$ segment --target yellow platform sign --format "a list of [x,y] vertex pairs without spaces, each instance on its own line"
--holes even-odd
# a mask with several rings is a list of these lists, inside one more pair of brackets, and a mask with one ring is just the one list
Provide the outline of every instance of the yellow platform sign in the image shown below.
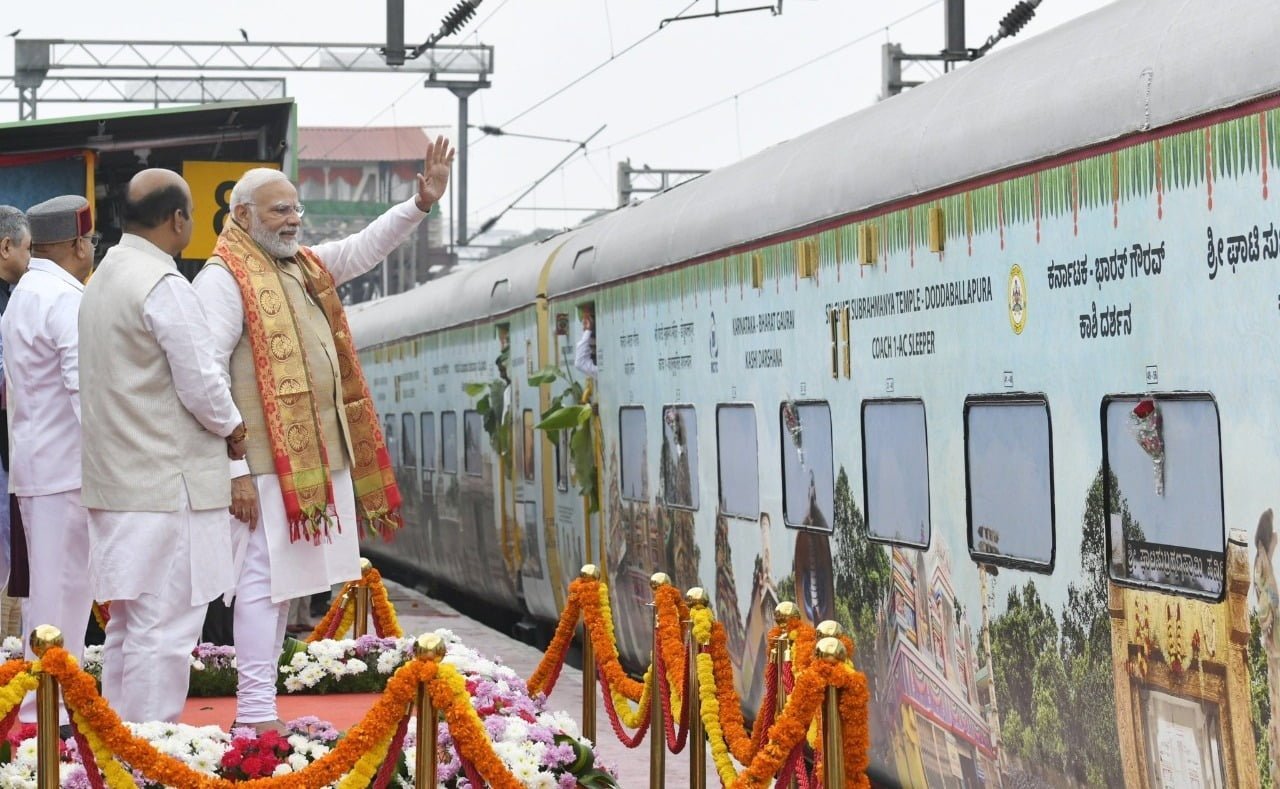
[[181,258],[191,260],[203,260],[211,255],[222,226],[230,215],[230,195],[234,184],[247,170],[259,167],[281,169],[278,164],[266,162],[185,161],[183,165],[183,176],[191,188],[194,203],[193,218],[195,225],[190,244],[184,249]]

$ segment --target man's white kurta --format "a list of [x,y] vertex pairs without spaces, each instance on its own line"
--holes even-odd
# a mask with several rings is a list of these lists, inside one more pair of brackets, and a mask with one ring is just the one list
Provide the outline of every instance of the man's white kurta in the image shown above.
[[84,287],[77,279],[49,259],[32,258],[28,272],[14,290],[0,324],[3,335],[4,372],[6,377],[11,450],[9,480],[9,491],[24,497],[39,496],[76,490],[81,487],[80,446],[80,421],[77,314]]
[[[180,570],[190,576],[190,605],[205,604],[233,588],[231,540],[226,528],[227,509],[192,510],[184,491],[176,489],[171,512],[127,512],[90,509],[89,518],[92,541],[91,586],[96,600],[133,600],[144,594],[158,595],[173,592],[165,584],[174,556],[185,557],[189,566]],[[208,348],[206,320],[197,293],[175,268],[172,275],[162,277],[143,302],[143,322],[163,350],[173,376],[175,390],[184,408],[207,430],[217,436],[229,435],[242,420],[229,391],[225,371],[216,363]],[[112,252],[126,264],[130,256],[157,256],[171,261],[165,253],[138,236],[127,235]]]
[[[354,507],[344,505],[343,499],[353,501],[347,496],[336,496],[340,531],[332,531],[332,541],[315,544],[290,541],[277,474],[254,475],[271,565],[271,599],[277,603],[327,590],[332,585],[359,577],[358,528]],[[425,216],[411,199],[389,210],[357,234],[338,241],[322,243],[311,248],[339,285],[368,271],[409,238]],[[193,282],[208,319],[209,342],[220,371],[229,376],[230,358],[244,331],[244,310],[240,290],[231,273],[219,266],[206,266]],[[231,517],[237,576],[248,544],[249,526]],[[233,479],[248,474],[248,463],[242,460],[231,464]],[[349,468],[334,475],[334,485],[350,485]],[[329,447],[327,451],[346,451],[340,447]]]

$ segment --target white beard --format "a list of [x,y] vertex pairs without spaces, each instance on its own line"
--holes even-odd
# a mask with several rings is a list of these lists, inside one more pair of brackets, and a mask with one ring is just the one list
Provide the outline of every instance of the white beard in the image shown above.
[[277,259],[290,258],[297,254],[300,246],[298,239],[301,231],[291,239],[281,238],[280,231],[272,232],[268,230],[261,224],[255,220],[251,220],[249,234],[268,254]]

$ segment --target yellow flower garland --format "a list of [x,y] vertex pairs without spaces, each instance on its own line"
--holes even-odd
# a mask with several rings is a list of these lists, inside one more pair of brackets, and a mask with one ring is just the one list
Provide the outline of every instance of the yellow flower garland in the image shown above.
[[16,706],[20,704],[29,692],[35,690],[38,684],[37,678],[29,670],[18,674],[6,685],[0,689],[0,718],[4,717]]
[[610,684],[609,689],[615,710],[620,720],[629,728],[637,728],[645,721],[649,713],[653,687],[654,686],[652,666],[643,675],[643,690],[640,700],[635,703],[635,709],[631,708],[632,702],[619,690]]
[[337,629],[332,637],[335,639],[342,639],[352,629],[355,618],[355,604],[354,599],[349,597],[347,602],[343,610],[343,614]]
[[72,709],[71,714],[76,726],[89,745],[97,765],[109,789],[136,789],[137,784],[131,773],[126,771],[78,709]]
[[[704,730],[711,748],[714,764],[723,784],[728,787],[737,777],[738,773],[728,747],[720,720],[720,707],[716,686],[712,655],[701,651],[697,654],[696,665],[701,714]],[[711,609],[705,607],[690,609],[691,631],[696,642],[703,648],[710,642],[714,619]]]
[[389,735],[380,740],[376,746],[358,759],[352,769],[337,785],[337,789],[367,789],[373,781],[381,765],[386,758],[395,733],[394,729]]
[[731,756],[720,723],[719,702],[716,695],[713,664],[710,654],[700,652],[696,658],[697,670],[703,727],[710,745],[714,764],[724,786],[730,786],[739,776]]

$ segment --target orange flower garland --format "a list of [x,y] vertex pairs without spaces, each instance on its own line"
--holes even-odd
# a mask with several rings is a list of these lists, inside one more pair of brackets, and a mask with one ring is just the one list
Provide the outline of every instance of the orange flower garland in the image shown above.
[[867,712],[869,697],[865,676],[847,663],[810,660],[806,669],[797,677],[793,693],[782,713],[768,732],[768,742],[755,756],[748,767],[732,785],[731,789],[743,789],[767,786],[783,765],[794,747],[805,735],[816,716],[828,685],[840,689],[840,712],[846,779],[851,787],[870,787],[865,771],[869,761],[869,735]]
[[31,663],[23,659],[12,659],[0,665],[0,687],[7,685],[20,673],[27,671],[31,668]]
[[530,693],[549,693],[562,666],[581,614],[578,590],[574,586],[579,584],[580,579],[575,579],[571,584],[566,607],[562,613],[553,637],[537,667],[526,683]]
[[[152,780],[166,785],[202,789],[234,789],[241,786],[250,789],[303,789],[331,784],[352,770],[361,756],[376,748],[395,728],[412,699],[418,682],[431,682],[433,697],[440,683],[434,682],[439,666],[423,661],[411,661],[403,665],[389,681],[384,692],[364,719],[349,731],[330,752],[297,773],[244,782],[231,781],[197,772],[180,761],[160,753],[148,742],[133,735],[121,722],[118,716],[99,695],[93,678],[81,670],[74,659],[65,650],[54,648],[45,653],[41,666],[57,679],[68,705],[85,723],[84,729],[100,739],[109,751]],[[496,784],[495,776],[486,776]]]
[[353,603],[347,595],[355,585],[355,582],[348,582],[334,599],[324,616],[306,639],[306,643],[311,643],[328,638],[331,631],[344,615],[348,604]]
[[[754,732],[747,732],[741,707],[741,701],[736,690],[733,672],[727,645],[727,635],[722,623],[718,621],[713,624],[710,645],[721,724],[729,750],[741,764],[749,764],[756,750],[753,741]],[[772,663],[765,663],[764,670],[772,670]],[[763,716],[758,715],[756,720],[762,720]]]
[[678,589],[670,584],[656,588],[655,601],[658,621],[657,632],[660,650],[670,691],[670,704],[672,717],[678,719],[682,708],[683,680],[686,671],[687,653],[682,631],[681,622],[689,618],[688,607]]
[[[596,579],[578,579],[581,597],[582,611],[588,634],[594,646],[596,659],[601,671],[609,685],[615,689],[631,701],[639,701],[644,691],[644,683],[633,679],[627,674],[620,664],[616,647],[612,635],[612,622],[606,622],[603,615],[601,598],[602,584]],[[607,587],[602,591],[607,596]]]
[[372,615],[376,634],[381,638],[400,638],[405,635],[400,625],[379,571],[375,568],[371,568],[364,578],[364,583],[370,588]]
[[430,686],[430,692],[434,705],[443,712],[460,756],[472,764],[489,785],[498,789],[520,789],[523,785],[508,769],[494,751],[487,732],[471,703],[464,678],[449,664],[440,664],[436,679]]

